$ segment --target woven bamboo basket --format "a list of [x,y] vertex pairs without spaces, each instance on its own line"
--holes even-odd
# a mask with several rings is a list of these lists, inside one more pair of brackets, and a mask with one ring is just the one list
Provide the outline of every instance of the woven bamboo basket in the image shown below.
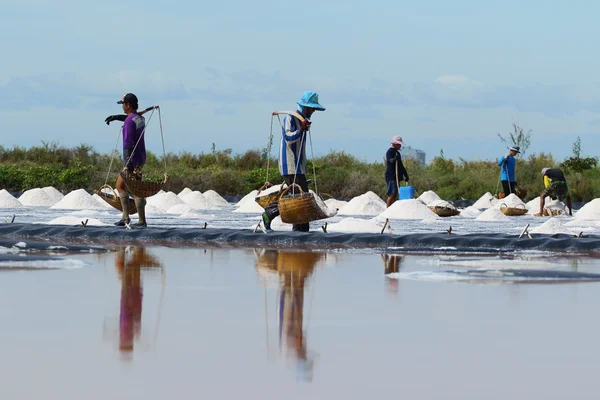
[[257,195],[255,198],[256,203],[258,203],[262,208],[266,208],[269,205],[277,201],[279,198],[284,189],[282,183],[281,188],[278,192],[273,192],[266,195],[260,196],[258,196],[261,192],[262,191],[268,188],[266,182],[258,191]]
[[448,217],[455,216],[460,214],[460,211],[454,208],[445,206],[428,206],[428,208],[436,214],[441,217]]
[[517,205],[521,207],[509,207],[504,203],[502,203],[500,207],[500,211],[504,214],[508,216],[521,216],[527,213],[528,212],[527,207],[526,209],[524,205],[521,204]]
[[[111,206],[118,210],[122,212],[123,211],[120,199],[113,188],[109,185],[105,184],[100,189],[96,190],[95,189],[95,193]],[[137,210],[134,199],[129,198],[128,207],[128,213],[131,215],[137,214]],[[109,188],[112,193],[108,193],[101,191],[105,188]]]
[[544,208],[543,213],[544,216],[551,216],[549,217],[563,215],[564,213],[564,211],[560,209],[552,209]]
[[129,192],[135,196],[140,197],[150,197],[158,193],[163,187],[167,180],[167,175],[165,174],[163,180],[158,182],[149,181],[145,181],[137,179],[134,176],[121,170],[120,175],[125,182],[126,185]]
[[[328,208],[326,204],[312,193],[308,192],[304,192],[298,184],[292,184],[283,191],[279,199],[279,208],[281,219],[284,223],[301,224],[308,223],[312,221],[333,217],[337,214],[337,210],[332,210]],[[300,194],[288,194],[288,191],[294,186],[298,188]]]

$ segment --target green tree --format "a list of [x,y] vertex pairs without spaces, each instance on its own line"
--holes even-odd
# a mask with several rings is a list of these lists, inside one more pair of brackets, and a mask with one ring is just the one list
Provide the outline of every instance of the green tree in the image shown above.
[[531,140],[532,130],[524,132],[523,128],[519,126],[515,123],[513,123],[513,132],[509,132],[508,136],[504,136],[497,132],[497,134],[501,141],[507,145],[512,146],[519,146],[521,155],[525,155],[526,152],[530,146]]
[[573,156],[568,158],[562,164],[561,166],[574,172],[582,172],[593,168],[597,165],[598,161],[598,157],[589,157],[581,158],[581,140],[579,136],[578,136],[572,147],[573,152]]

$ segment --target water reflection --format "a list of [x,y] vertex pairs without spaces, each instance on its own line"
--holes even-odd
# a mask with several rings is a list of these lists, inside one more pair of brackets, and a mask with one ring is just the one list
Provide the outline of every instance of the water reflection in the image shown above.
[[382,254],[381,257],[383,261],[384,265],[384,274],[386,275],[385,283],[386,287],[386,291],[392,298],[396,298],[398,294],[399,286],[399,281],[400,280],[388,277],[387,275],[394,273],[399,273],[401,264],[404,260],[404,256],[391,254]]
[[[156,257],[149,253],[147,249],[143,247],[120,247],[115,257],[115,268],[117,275],[121,282],[120,303],[118,330],[119,334],[118,345],[119,351],[125,360],[131,359],[135,346],[135,342],[140,340],[142,329],[142,308],[143,300],[142,271],[161,271],[163,279],[163,284],[162,288],[164,289],[164,269],[162,265]],[[160,314],[157,318],[157,327],[155,331],[156,336]],[[162,305],[162,296],[163,292],[161,290],[161,300],[160,305]]]
[[263,274],[267,271],[276,272],[278,279],[277,325],[279,348],[280,353],[283,358],[294,362],[299,380],[312,381],[313,376],[314,360],[307,348],[306,335],[304,328],[304,311],[306,290],[308,286],[307,281],[313,273],[318,262],[326,256],[322,253],[266,250],[259,250],[257,254],[257,271]]

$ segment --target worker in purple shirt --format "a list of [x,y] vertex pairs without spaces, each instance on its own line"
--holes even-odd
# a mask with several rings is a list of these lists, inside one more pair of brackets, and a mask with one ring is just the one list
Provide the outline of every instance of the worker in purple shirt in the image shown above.
[[[124,119],[122,115],[113,115],[106,118],[105,122],[108,124],[112,121],[117,120],[123,121],[123,158],[124,170],[138,180],[142,180],[142,169],[146,160],[146,154],[144,138],[145,123],[145,119],[138,111],[138,99],[133,93],[128,93],[117,103],[122,105],[123,110],[126,115]],[[129,195],[124,181],[119,174],[116,184],[116,188],[119,194],[123,212],[121,220],[115,223],[116,226],[124,226],[130,223],[128,204]],[[145,218],[145,211],[146,199],[135,196],[134,199],[137,210],[138,218],[138,223],[130,226],[137,228],[142,228],[147,226]]]

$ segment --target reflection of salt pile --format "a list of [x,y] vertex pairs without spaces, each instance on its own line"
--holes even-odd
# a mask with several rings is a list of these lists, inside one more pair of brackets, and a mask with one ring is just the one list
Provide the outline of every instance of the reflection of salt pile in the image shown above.
[[340,221],[336,223],[332,223],[327,225],[327,232],[356,232],[377,233],[381,233],[382,225],[378,224],[373,220],[368,220],[355,218],[349,217],[351,218],[345,218]]
[[195,210],[203,210],[207,209],[212,208],[210,202],[206,199],[205,195],[198,191],[190,192],[181,198],[185,204]]
[[13,208],[22,207],[23,205],[21,202],[4,189],[3,188],[0,192],[0,208]]
[[593,220],[600,219],[600,198],[596,198],[586,204],[580,209],[575,214],[575,218],[578,219],[589,220]]
[[527,208],[526,204],[517,196],[513,193],[510,194],[510,195],[498,200],[495,205],[494,207],[497,209],[506,208]]
[[377,215],[386,209],[386,203],[382,199],[373,192],[368,192],[354,198],[339,210],[339,215]]
[[147,200],[147,204],[151,205],[164,212],[168,211],[172,207],[179,204],[185,204],[184,201],[179,198],[175,193],[171,192],[163,192],[150,197]]
[[88,218],[82,219],[81,217],[73,216],[63,216],[54,219],[48,222],[48,224],[65,225],[76,225],[81,226],[81,223],[87,221],[87,226],[99,226],[108,225],[97,219],[92,218]]
[[490,208],[480,214],[476,219],[476,221],[498,222],[503,221],[507,221],[511,218],[507,216],[502,213],[502,212],[495,208],[492,207]]
[[192,192],[192,190],[187,187],[183,189],[177,196],[181,198],[185,197],[188,194]]
[[333,210],[338,209],[338,210],[348,204],[348,202],[347,201],[337,200],[332,198],[325,201],[325,202],[328,208],[333,209]]
[[55,209],[98,209],[103,208],[101,204],[94,197],[88,193],[83,189],[78,189],[69,193],[61,200],[50,208]]
[[487,192],[476,201],[472,206],[478,209],[487,209],[491,207],[494,207],[498,201],[491,193]]
[[40,188],[35,188],[26,191],[20,196],[18,200],[22,204],[26,206],[39,207],[48,207],[54,205],[56,202],[47,192]]
[[398,200],[377,217],[378,220],[387,218],[392,219],[421,220],[435,218],[438,216],[418,199],[409,199],[407,200]]
[[226,200],[215,191],[213,190],[209,190],[203,193],[203,194],[209,203],[214,206],[228,206],[229,202]]
[[574,232],[568,228],[564,227],[560,219],[554,217],[551,218],[541,225],[537,227],[530,230],[531,233],[550,234],[574,234]]
[[[563,212],[565,209],[565,204],[557,199],[553,200],[549,197],[545,197],[545,201],[544,208],[553,211],[558,211]],[[536,214],[540,212],[540,195],[534,199],[530,201],[525,206],[530,210],[530,214]]]
[[41,189],[49,196],[49,198],[53,200],[54,204],[55,204],[64,198],[64,195],[59,191],[53,187],[52,186],[48,186]]
[[461,213],[460,215],[464,217],[476,217],[478,216],[483,212],[479,209],[474,207],[474,206],[470,206],[461,211]]
[[433,206],[437,205],[436,203],[440,202],[441,198],[434,192],[430,190],[421,194],[418,198],[418,200],[422,201],[425,205],[433,205]]

